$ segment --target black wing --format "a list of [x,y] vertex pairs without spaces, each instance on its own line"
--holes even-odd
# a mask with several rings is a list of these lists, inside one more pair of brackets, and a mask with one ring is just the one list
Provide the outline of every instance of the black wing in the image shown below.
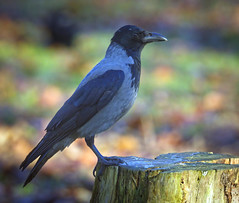
[[42,155],[55,145],[57,143],[68,136],[87,122],[98,112],[108,104],[116,94],[120,88],[124,80],[125,76],[123,71],[119,70],[108,70],[103,74],[94,79],[93,79],[88,82],[83,86],[77,89],[74,93],[65,103],[55,115],[48,125],[46,129],[47,133],[39,143],[29,154],[21,165],[20,167],[23,170],[34,160],[39,156]]
[[[90,81],[80,88],[75,91],[73,95],[69,98],[53,118],[48,125],[46,129],[47,131],[51,131],[56,129],[62,126],[71,120],[71,125],[68,127],[74,127],[78,128],[83,125],[93,117],[93,116],[110,102],[121,86],[124,80],[124,72],[120,70],[110,70],[96,78]],[[72,124],[72,117],[74,121]]]

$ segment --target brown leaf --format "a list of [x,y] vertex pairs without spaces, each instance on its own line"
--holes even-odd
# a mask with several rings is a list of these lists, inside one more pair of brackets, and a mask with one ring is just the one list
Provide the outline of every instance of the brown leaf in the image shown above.
[[48,86],[50,87],[46,87],[43,91],[40,96],[40,105],[44,107],[48,107],[50,108],[55,106],[60,103],[60,102],[62,99],[62,93],[60,89],[58,87],[54,86]]
[[224,100],[224,95],[220,93],[216,92],[211,92],[209,93],[205,96],[203,100],[203,104],[204,110],[209,111],[217,111],[222,109],[224,105],[225,99]]

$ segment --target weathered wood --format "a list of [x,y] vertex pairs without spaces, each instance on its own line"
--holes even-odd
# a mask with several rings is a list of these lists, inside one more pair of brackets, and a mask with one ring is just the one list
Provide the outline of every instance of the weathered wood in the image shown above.
[[107,202],[122,203],[134,202],[177,203],[200,203],[213,202],[217,203],[232,202],[239,202],[239,158],[231,155],[207,153],[203,152],[190,152],[186,153],[177,153],[165,154],[158,156],[155,160],[135,157],[119,157],[127,163],[118,167],[114,166],[107,167],[100,178],[96,178],[91,201],[94,203],[98,202],[109,203]]

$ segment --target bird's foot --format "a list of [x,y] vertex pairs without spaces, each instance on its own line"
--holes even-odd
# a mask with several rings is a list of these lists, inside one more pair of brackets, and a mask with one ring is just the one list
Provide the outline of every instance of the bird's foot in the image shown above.
[[[119,158],[120,157],[113,156],[111,157],[103,157],[102,159],[98,159],[98,161],[93,171],[93,175],[94,177],[98,177],[102,176],[102,175],[104,171],[107,166],[119,166],[121,164],[127,164],[124,160]],[[98,171],[96,171],[96,170],[98,166],[100,167]]]

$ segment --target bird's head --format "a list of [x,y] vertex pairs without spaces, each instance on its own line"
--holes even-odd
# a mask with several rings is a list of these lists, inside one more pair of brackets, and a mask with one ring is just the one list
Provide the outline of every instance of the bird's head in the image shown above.
[[147,44],[152,42],[163,41],[167,41],[167,39],[163,36],[160,34],[153,32],[149,32],[143,29],[133,25],[125,25],[116,31],[111,41],[116,43],[123,47],[124,49],[134,51],[141,51],[143,47]]

